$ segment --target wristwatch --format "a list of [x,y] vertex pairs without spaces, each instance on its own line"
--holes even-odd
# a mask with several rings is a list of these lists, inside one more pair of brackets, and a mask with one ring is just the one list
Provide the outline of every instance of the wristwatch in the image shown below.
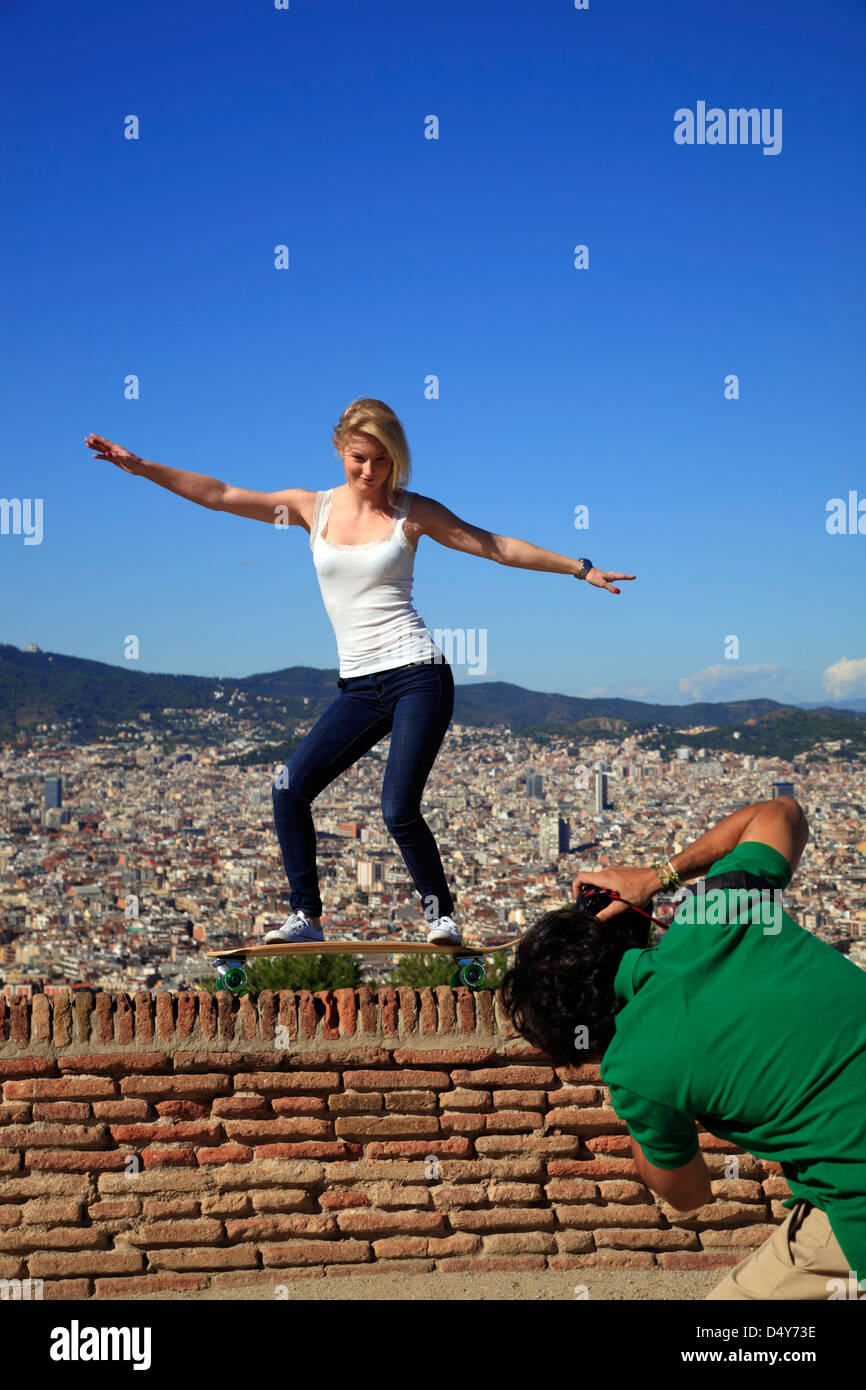
[[593,567],[592,561],[585,557],[579,557],[577,561],[578,567],[578,571],[574,576],[579,579],[586,579],[589,572]]

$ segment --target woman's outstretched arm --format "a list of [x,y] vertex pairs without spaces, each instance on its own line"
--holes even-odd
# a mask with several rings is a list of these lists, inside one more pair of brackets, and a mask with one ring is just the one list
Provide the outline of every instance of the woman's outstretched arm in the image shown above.
[[[415,499],[411,512],[412,522],[418,525],[420,533],[428,535],[440,544],[514,568],[573,575],[578,576],[578,559],[547,550],[526,541],[493,533],[465,522],[436,500],[418,495]],[[636,575],[606,571],[593,566],[585,577],[590,584],[618,594],[611,580],[633,580]]]
[[123,447],[92,433],[84,439],[88,447],[96,451],[93,457],[106,459],[125,471],[145,477],[179,496],[212,510],[220,510],[277,525],[309,525],[311,508],[316,495],[304,489],[289,489],[268,493],[238,488],[213,477],[173,468],[140,458]]

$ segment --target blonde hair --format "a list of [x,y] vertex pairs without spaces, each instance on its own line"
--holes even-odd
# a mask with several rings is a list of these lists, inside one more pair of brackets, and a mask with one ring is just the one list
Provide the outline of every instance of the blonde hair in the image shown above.
[[411,456],[401,421],[384,402],[371,398],[355,398],[342,413],[332,435],[332,442],[338,454],[346,446],[351,435],[361,433],[374,437],[384,446],[392,461],[385,488],[389,505],[393,505],[396,493],[407,486],[411,470]]

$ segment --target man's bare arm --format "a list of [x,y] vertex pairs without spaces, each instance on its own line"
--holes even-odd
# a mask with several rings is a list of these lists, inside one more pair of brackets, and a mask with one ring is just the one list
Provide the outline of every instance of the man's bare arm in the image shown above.
[[[734,812],[720,821],[710,830],[669,861],[684,882],[701,877],[717,860],[727,855],[740,843],[759,842],[774,848],[787,859],[793,874],[809,837],[808,823],[801,807],[792,797],[780,797],[772,800],[753,803]],[[594,873],[578,873],[573,882],[573,892],[576,896],[581,885],[586,884],[615,889],[626,901],[639,905],[649,902],[662,886],[654,869],[617,866]],[[624,909],[613,903],[599,915],[599,920],[609,917]]]
[[640,1177],[648,1187],[669,1202],[679,1211],[692,1211],[714,1200],[709,1173],[701,1149],[686,1165],[673,1169],[661,1169],[649,1163],[637,1141],[630,1135],[633,1159]]

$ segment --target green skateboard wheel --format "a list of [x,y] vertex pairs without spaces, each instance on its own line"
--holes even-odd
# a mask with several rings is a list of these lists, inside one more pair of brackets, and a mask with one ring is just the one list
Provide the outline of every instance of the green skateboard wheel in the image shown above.
[[476,987],[486,978],[486,969],[483,961],[479,960],[474,960],[463,964],[459,972],[461,981],[472,989]]
[[219,961],[216,968],[217,974],[225,988],[234,995],[239,995],[248,991],[249,979],[243,964]]

